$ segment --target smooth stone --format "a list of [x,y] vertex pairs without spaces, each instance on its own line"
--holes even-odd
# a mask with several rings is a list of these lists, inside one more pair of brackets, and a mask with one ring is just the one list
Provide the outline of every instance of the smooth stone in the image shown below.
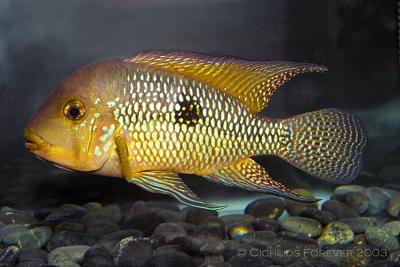
[[121,210],[118,205],[114,204],[113,204],[92,210],[84,216],[81,220],[82,223],[86,225],[90,224],[91,222],[96,221],[101,219],[110,220],[115,223],[119,223],[120,222],[122,218],[122,214]]
[[199,239],[189,236],[179,236],[166,243],[169,245],[178,245],[181,247],[182,251],[190,255],[192,255],[197,254],[197,253],[199,250],[202,243]]
[[56,209],[45,218],[45,221],[49,222],[56,221],[63,221],[74,220],[82,218],[86,213],[86,212],[83,207],[73,204],[64,204]]
[[82,267],[110,267],[114,266],[113,257],[107,249],[101,246],[90,247],[86,252],[85,251]]
[[200,246],[199,251],[199,255],[214,255],[221,254],[223,249],[225,248],[225,246],[222,240],[204,240]]
[[5,224],[18,224],[29,225],[34,224],[38,222],[34,217],[33,213],[25,211],[13,209],[9,207],[2,207],[0,211],[0,221],[4,223]]
[[251,215],[247,214],[233,214],[229,215],[219,216],[218,219],[222,221],[225,227],[225,229],[229,229],[233,224],[238,223],[251,224],[252,221],[254,221],[255,217]]
[[114,222],[111,220],[101,219],[96,221],[86,224],[87,234],[94,237],[99,238],[107,234],[118,231],[120,230],[119,226]]
[[174,203],[173,202],[157,201],[147,201],[145,203],[148,208],[157,208],[174,211],[178,211],[180,210],[178,206]]
[[182,248],[178,245],[166,245],[156,248],[153,254],[154,255],[168,253],[179,252],[183,252]]
[[177,237],[182,236],[186,236],[186,230],[180,225],[176,223],[161,223],[163,224],[159,224],[155,229],[153,233],[153,235],[162,235],[165,239],[166,243],[167,242]]
[[21,249],[20,252],[19,257],[19,261],[26,261],[30,260],[35,261],[33,260],[43,261],[47,261],[47,257],[48,253],[46,250],[42,249]]
[[[287,199],[285,199],[286,205],[286,209],[290,216],[299,216],[300,213],[305,209],[313,208],[318,209],[318,205],[316,202],[312,203],[306,203],[298,201]],[[310,191],[306,189],[300,188],[292,190],[295,192],[303,196],[311,197],[315,197],[313,193]]]
[[348,244],[352,242],[354,238],[354,234],[350,227],[347,224],[336,221],[331,223],[324,227],[320,236],[319,235],[318,241],[321,247],[332,245],[343,245]]
[[205,256],[204,257],[204,261],[198,266],[201,267],[211,267],[209,266],[218,267],[233,267],[229,264],[224,262],[224,259],[222,255],[207,255]]
[[144,236],[142,232],[138,230],[132,229],[128,230],[122,230],[105,235],[102,237],[100,239],[97,243],[97,245],[102,246],[109,250],[112,254],[114,254],[118,244],[120,240],[128,237],[137,238],[141,238]]
[[399,249],[399,242],[397,238],[397,237],[391,235],[387,232],[381,228],[372,226],[367,228],[365,233],[366,239],[369,244],[374,245],[378,247],[385,248],[389,250],[389,252],[395,251],[395,250]]
[[149,240],[141,239],[136,239],[132,237],[128,237],[121,240],[118,245],[114,259],[115,264],[119,266],[142,266],[146,261],[152,257],[153,253],[153,246]]
[[237,255],[230,258],[227,263],[228,263],[233,267],[263,267],[272,265],[272,262],[266,258],[248,255],[242,256]]
[[323,203],[321,209],[323,210],[332,212],[336,217],[338,219],[359,217],[358,213],[352,209],[352,208],[337,200],[333,199],[334,200],[329,200]]
[[201,222],[209,217],[218,217],[218,213],[217,211],[201,209],[197,208],[190,207],[187,211],[185,221],[192,224],[200,224]]
[[207,239],[223,239],[225,236],[225,226],[223,222],[220,218],[214,217],[210,217],[206,219],[193,230],[192,236],[194,237],[202,240]]
[[88,246],[83,245],[79,245],[77,246],[68,246],[55,248],[54,250],[50,251],[47,258],[48,260],[48,264],[57,266],[58,267],[76,267],[80,266],[79,264],[83,262],[84,256],[86,252],[90,247]]
[[17,267],[53,267],[53,265],[49,265],[48,266],[47,261],[37,260],[27,260],[25,261],[18,261],[18,264],[14,266]]
[[363,245],[355,245],[357,246],[352,246],[348,247],[345,251],[349,252],[341,259],[341,266],[365,266],[369,263],[371,254],[370,256],[368,253],[371,253],[371,248],[367,246]]
[[380,187],[369,187],[366,192],[368,198],[369,198],[370,202],[368,210],[369,210],[371,214],[376,214],[385,209],[387,206],[390,200],[391,199],[399,195],[400,193],[394,190],[389,189]]
[[15,245],[21,248],[39,248],[45,245],[50,238],[52,234],[51,228],[43,226],[39,226],[32,229],[27,230],[19,232],[20,231],[13,232],[8,234],[7,236],[3,237],[2,242],[7,245]]
[[268,217],[258,217],[252,221],[250,225],[252,226],[255,231],[271,231],[275,232],[278,231],[279,227],[279,222],[275,220],[267,218]]
[[368,264],[366,267],[399,267],[400,265],[398,263],[391,261],[385,260],[381,260],[379,261],[373,262]]
[[235,223],[229,228],[227,232],[229,237],[234,240],[239,240],[245,235],[253,231],[253,229],[250,225],[250,224],[239,223]]
[[400,250],[395,250],[397,251],[393,251],[392,254],[391,252],[387,259],[388,260],[394,262],[400,263]]
[[[122,227],[125,229],[135,229],[139,230],[143,232],[146,237],[152,234],[154,230],[158,225],[162,223],[175,221],[167,215],[169,213],[161,213],[162,210],[154,208],[140,212],[134,213],[126,217],[122,222]],[[179,221],[178,217],[176,221]]]
[[47,245],[47,250],[53,250],[58,247],[72,246],[77,245],[85,245],[89,246],[93,245],[96,241],[93,237],[91,237],[84,233],[75,232],[67,231],[62,231],[52,236]]
[[277,237],[277,236],[276,232],[264,230],[266,231],[258,231],[250,232],[242,236],[242,237],[240,240],[241,242],[248,243],[255,246],[261,246],[266,245],[272,240]]
[[343,185],[336,187],[333,193],[334,198],[335,197],[339,197],[340,198],[349,193],[355,192],[360,193],[366,194],[366,192],[367,188],[363,186],[351,184],[349,185]]
[[88,213],[92,211],[103,207],[101,203],[95,202],[89,202],[87,203],[86,203],[82,206],[86,213]]
[[353,244],[358,245],[366,245],[367,243],[366,239],[365,234],[359,234],[355,236],[353,242]]
[[168,253],[158,254],[150,258],[143,266],[144,267],[175,267],[179,266],[184,267],[195,267],[197,266],[195,262],[191,257],[184,253],[180,252],[172,252]]
[[387,223],[383,225],[382,229],[384,230],[391,235],[398,237],[400,233],[400,221],[396,220],[397,221],[392,221]]
[[344,218],[339,220],[339,222],[341,222],[347,224],[355,234],[364,233],[368,227],[377,225],[377,222],[375,218],[373,217],[359,217],[357,218]]
[[390,200],[387,207],[387,211],[390,216],[398,218],[400,213],[400,195],[395,197]]
[[[314,239],[303,236],[296,233],[288,232],[279,232],[278,237],[270,241],[267,245],[262,248],[263,256],[267,257],[276,264],[282,265],[286,265],[295,261],[298,261],[302,263],[306,263],[313,259],[313,257],[309,251],[314,251],[319,250],[318,244]],[[286,253],[291,250],[294,253]]]
[[354,209],[358,214],[362,214],[366,212],[368,210],[369,204],[369,199],[365,193],[355,192],[351,192],[347,194],[346,194],[342,202]]
[[293,216],[283,220],[280,223],[280,227],[285,230],[305,235],[305,236],[314,238],[320,235],[322,230],[322,225],[316,220],[310,218]]
[[317,208],[304,208],[299,214],[299,216],[304,217],[306,217],[314,219],[318,221],[323,225],[326,225],[336,220],[337,219],[335,215],[331,212],[330,211],[322,210],[322,211]]
[[10,225],[3,226],[0,230],[0,239],[2,239],[11,234],[13,234],[28,231],[29,229],[29,228],[23,225],[19,224],[8,224]]
[[72,221],[62,221],[55,226],[54,232],[57,233],[64,231],[82,232],[82,234],[86,230],[84,225],[80,223]]
[[267,198],[259,199],[252,202],[247,205],[244,211],[245,214],[247,214],[251,215],[255,217],[266,217],[271,219],[275,219],[279,218],[284,211],[286,207],[286,205],[284,201],[280,198],[274,197],[269,197]]
[[0,266],[3,267],[11,267],[15,266],[16,261],[17,262],[19,254],[19,248],[15,246],[10,246],[3,249],[0,249]]

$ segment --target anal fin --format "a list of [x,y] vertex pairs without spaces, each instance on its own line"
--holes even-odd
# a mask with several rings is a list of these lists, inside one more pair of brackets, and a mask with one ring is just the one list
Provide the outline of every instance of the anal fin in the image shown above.
[[282,184],[272,179],[264,168],[257,163],[252,158],[248,158],[236,164],[227,166],[206,177],[210,180],[221,183],[228,186],[236,187],[247,190],[273,194],[282,197],[304,202],[315,202],[320,200],[318,199],[301,195],[291,190]]
[[227,206],[219,206],[208,203],[201,200],[192,190],[188,188],[179,176],[175,173],[164,171],[143,171],[145,172],[136,173],[126,180],[150,192],[155,193],[160,193],[169,195],[175,198],[182,203],[189,206],[205,209],[212,210],[217,210],[225,208]]

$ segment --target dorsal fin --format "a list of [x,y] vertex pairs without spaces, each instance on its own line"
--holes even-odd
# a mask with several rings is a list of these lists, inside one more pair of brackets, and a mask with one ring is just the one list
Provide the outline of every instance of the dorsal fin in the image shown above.
[[136,54],[125,60],[129,62],[139,63],[151,66],[157,69],[164,70],[200,81],[204,82],[217,89],[225,92],[236,98],[249,107],[252,112],[257,113],[266,107],[270,98],[277,89],[293,77],[299,74],[310,72],[323,72],[328,69],[324,66],[313,64],[278,61],[251,61],[226,57],[220,57],[197,53],[177,51],[148,51]]

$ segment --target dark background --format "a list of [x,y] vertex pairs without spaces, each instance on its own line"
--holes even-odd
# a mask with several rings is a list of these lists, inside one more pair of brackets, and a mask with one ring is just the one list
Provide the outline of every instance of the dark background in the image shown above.
[[[363,185],[397,183],[400,176],[400,106],[398,41],[396,23],[396,0],[351,0],[347,1],[305,0],[292,1],[286,0],[244,1],[234,0],[113,1],[49,0],[0,0],[0,119],[1,125],[0,164],[0,205],[25,206],[40,206],[57,205],[63,201],[81,203],[87,201],[132,201],[138,199],[170,199],[139,190],[121,180],[63,171],[37,159],[24,149],[23,128],[30,116],[46,97],[64,77],[81,66],[101,60],[128,56],[140,50],[157,49],[176,49],[262,60],[282,60],[319,63],[328,66],[331,70],[326,74],[308,74],[294,79],[277,92],[263,114],[273,117],[284,117],[322,108],[334,107],[343,108],[353,112],[363,120],[368,131],[369,139],[363,171],[355,183]],[[307,187],[314,190],[328,190],[334,186],[321,181],[295,169],[283,161],[269,157],[256,158],[275,177],[290,187]],[[208,199],[222,199],[226,203],[241,196],[260,196],[249,192],[224,188],[193,177],[185,177],[186,182],[200,195]]]

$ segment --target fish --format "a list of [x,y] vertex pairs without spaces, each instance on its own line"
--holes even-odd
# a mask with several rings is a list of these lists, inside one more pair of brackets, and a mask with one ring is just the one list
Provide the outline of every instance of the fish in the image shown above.
[[253,157],[263,155],[277,156],[310,175],[338,184],[349,183],[357,177],[362,165],[362,156],[368,136],[360,119],[345,110],[333,108],[323,109],[285,118],[270,118],[259,114],[268,104],[274,93],[283,85],[297,75],[314,72],[321,73],[328,71],[327,67],[318,64],[281,61],[256,61],[184,51],[152,50],[137,53],[130,57],[103,61],[82,67],[65,78],[32,116],[25,129],[26,148],[37,156],[65,169],[121,178],[149,192],[165,194],[173,197],[182,204],[203,209],[218,210],[227,207],[205,202],[191,190],[178,175],[193,174],[226,186],[274,195],[302,202],[316,202],[320,199],[297,193],[271,177],[265,168],[256,162]]

